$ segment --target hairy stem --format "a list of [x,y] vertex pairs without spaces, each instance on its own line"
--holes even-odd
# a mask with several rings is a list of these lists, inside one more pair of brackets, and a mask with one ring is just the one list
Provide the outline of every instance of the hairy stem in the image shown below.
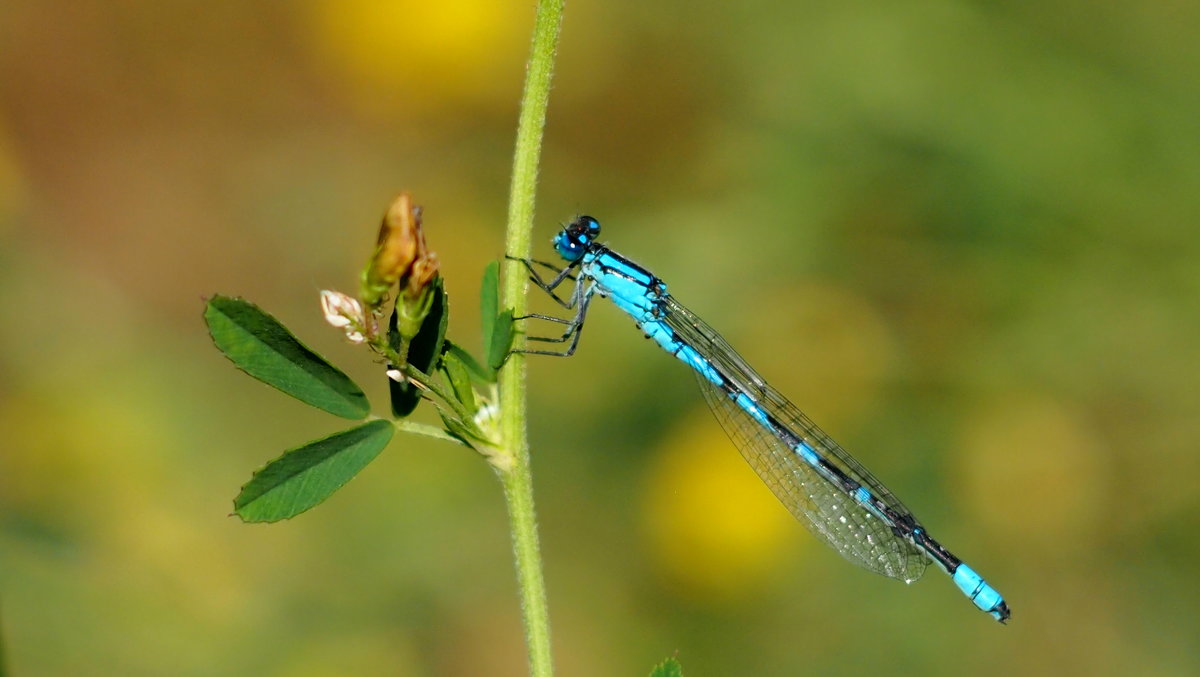
[[[511,468],[500,473],[508,508],[530,665],[532,677],[551,677],[552,671],[549,623],[545,587],[537,534],[526,427],[526,366],[523,354],[512,354],[499,373],[501,446],[514,459]],[[518,258],[529,258],[539,160],[554,62],[565,0],[539,0],[518,124],[511,183],[506,238],[506,255]],[[517,316],[526,314],[528,281],[519,262],[506,259],[503,267],[502,304]],[[514,338],[514,349],[524,346],[524,335],[519,331]]]

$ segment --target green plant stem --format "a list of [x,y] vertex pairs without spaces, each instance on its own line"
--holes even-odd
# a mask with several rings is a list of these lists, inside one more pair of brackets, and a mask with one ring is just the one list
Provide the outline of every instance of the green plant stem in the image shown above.
[[[538,542],[526,426],[525,360],[522,354],[513,354],[499,372],[501,447],[512,456],[513,462],[509,470],[500,473],[508,509],[529,656],[530,674],[534,677],[551,677],[553,670],[551,656],[549,622],[544,579]],[[518,124],[511,181],[506,239],[506,255],[519,258],[529,258],[539,160],[554,62],[563,14],[564,0],[539,0]],[[515,317],[526,314],[528,281],[520,263],[506,259],[503,267],[502,306],[513,310]],[[513,348],[524,347],[524,333],[516,332]]]
[[474,419],[475,412],[469,410],[455,397],[438,384],[434,375],[427,375],[408,364],[402,354],[392,349],[384,343],[378,343],[373,346],[381,354],[408,379],[427,391],[435,395],[453,410],[464,422],[469,423]]
[[464,446],[466,446],[462,440],[444,432],[442,428],[430,425],[404,420],[394,421],[396,429],[402,431],[420,435]]

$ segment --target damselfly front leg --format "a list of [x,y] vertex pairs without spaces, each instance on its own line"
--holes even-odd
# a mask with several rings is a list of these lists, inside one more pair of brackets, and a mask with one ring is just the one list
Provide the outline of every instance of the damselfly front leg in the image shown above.
[[[566,325],[565,331],[559,336],[527,336],[527,340],[548,343],[570,343],[566,349],[561,351],[521,349],[513,349],[518,353],[569,357],[574,353],[578,345],[594,285],[582,285],[577,278],[570,274],[576,263],[560,269],[546,262],[508,257],[512,260],[521,261],[530,273],[532,282],[563,307],[576,310],[575,316],[569,319],[536,313],[515,317],[515,320],[536,319]],[[556,295],[555,289],[569,278],[575,285],[569,298],[565,300]],[[547,283],[533,267],[534,263],[554,271],[557,275]]]
[[[554,292],[565,280],[569,279],[575,283],[578,290],[578,280],[571,273],[572,269],[578,266],[578,262],[573,262],[566,267],[561,269],[547,262],[536,260],[506,256],[506,259],[520,262],[525,266],[530,275],[530,280],[555,301],[562,306],[569,309],[574,308],[578,300],[577,294],[573,292],[571,298],[565,301]],[[544,280],[534,267],[534,263],[555,272],[556,276],[548,282]]]

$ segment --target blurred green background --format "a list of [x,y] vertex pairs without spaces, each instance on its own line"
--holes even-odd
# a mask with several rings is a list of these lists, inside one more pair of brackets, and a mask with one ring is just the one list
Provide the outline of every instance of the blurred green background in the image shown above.
[[[910,587],[861,571],[819,544],[778,505],[725,439],[682,366],[653,349],[614,308],[597,306],[576,358],[531,362],[531,433],[557,668],[570,677],[638,675],[676,651],[689,675],[1192,675],[1200,673],[1198,474],[1200,350],[1200,5],[1193,3],[890,1],[696,3],[575,1],[568,7],[541,172],[537,242],[544,257],[556,225],[582,211],[600,218],[609,242],[665,278],[677,296],[715,326],[768,378],[885,480],[941,540],[1002,590],[1015,614],[1006,628],[973,609],[938,571]],[[353,289],[386,203],[401,188],[414,192],[451,293],[453,338],[477,344],[476,291],[482,265],[501,255],[510,154],[533,4],[474,0],[280,3],[11,0],[0,5],[0,624],[13,675],[518,676],[526,665],[503,504],[493,473],[469,451],[404,436],[327,504],[289,523],[249,527],[228,516],[232,498],[253,469],[286,448],[347,426],[243,376],[212,348],[201,321],[202,298],[218,291],[252,298],[365,385],[382,415],[387,391],[379,368],[320,320],[318,289]]]

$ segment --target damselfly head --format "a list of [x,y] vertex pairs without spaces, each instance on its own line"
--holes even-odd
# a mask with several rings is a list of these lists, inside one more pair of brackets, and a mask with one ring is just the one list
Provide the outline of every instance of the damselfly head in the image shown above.
[[562,230],[553,240],[554,247],[561,257],[568,261],[575,261],[582,257],[591,245],[598,237],[600,233],[600,225],[597,220],[589,216],[579,216]]

